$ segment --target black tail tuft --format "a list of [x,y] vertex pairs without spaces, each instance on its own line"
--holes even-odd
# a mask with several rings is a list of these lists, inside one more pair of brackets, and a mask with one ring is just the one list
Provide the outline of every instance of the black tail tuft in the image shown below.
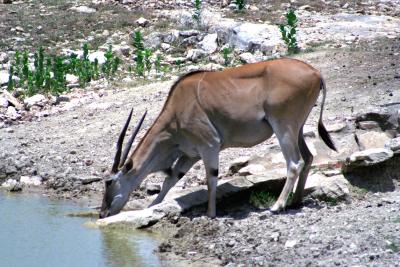
[[318,132],[320,136],[326,145],[333,150],[337,152],[337,150],[328,132],[322,122],[321,120],[318,124]]

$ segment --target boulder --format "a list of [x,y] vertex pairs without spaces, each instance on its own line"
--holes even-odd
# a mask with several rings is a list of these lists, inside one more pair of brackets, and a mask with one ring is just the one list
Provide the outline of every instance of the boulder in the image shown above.
[[209,34],[204,37],[202,41],[198,44],[198,48],[199,48],[206,52],[204,53],[210,54],[214,53],[217,49],[218,48],[217,39],[217,34],[215,33],[212,34]]
[[29,108],[35,106],[43,107],[47,102],[48,101],[46,97],[44,95],[40,94],[37,94],[33,96],[28,98],[24,99],[24,103],[27,108]]
[[376,165],[384,162],[392,158],[394,154],[392,150],[384,148],[371,148],[373,149],[369,149],[353,153],[346,161],[346,165],[348,168],[357,167],[363,167]]
[[386,143],[391,139],[386,133],[373,131],[369,131],[361,134],[357,134],[358,142],[361,150],[363,150],[375,148],[383,148]]
[[319,173],[315,173],[317,174],[310,175],[307,180],[305,187],[305,194],[319,199],[332,201],[339,200],[344,200],[349,196],[350,192],[349,188],[350,184],[349,183],[342,174],[334,175],[329,177]]

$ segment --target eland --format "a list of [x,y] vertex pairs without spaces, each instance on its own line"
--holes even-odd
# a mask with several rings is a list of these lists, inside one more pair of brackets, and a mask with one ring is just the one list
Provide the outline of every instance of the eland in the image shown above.
[[275,204],[271,207],[271,211],[278,212],[286,207],[289,195],[293,191],[296,180],[298,179],[292,203],[297,205],[301,202],[306,180],[313,160],[313,156],[307,146],[303,134],[303,126],[322,89],[322,99],[318,125],[319,136],[330,149],[337,150],[322,121],[322,117],[326,94],[325,82],[319,71],[302,61],[284,58],[226,69],[222,71],[198,71],[189,73],[179,78],[172,86],[161,112],[134,150],[130,153],[132,144],[145,118],[145,112],[122,153],[123,140],[132,116],[132,109],[118,140],[117,150],[111,172],[111,177],[105,180],[105,190],[100,214],[100,218],[118,214],[129,199],[130,193],[138,187],[148,174],[163,170],[166,174],[161,191],[151,205],[159,204],[169,191],[197,161],[202,160],[205,167],[208,192],[208,204],[207,215],[212,218],[216,216],[216,194],[219,169],[219,151],[232,147],[251,147],[266,140],[275,134],[278,140],[287,165],[287,180]]

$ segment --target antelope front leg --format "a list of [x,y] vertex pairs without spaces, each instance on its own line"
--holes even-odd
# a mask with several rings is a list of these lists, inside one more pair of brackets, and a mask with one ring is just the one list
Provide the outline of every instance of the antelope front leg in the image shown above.
[[183,156],[179,158],[177,162],[173,168],[166,171],[167,175],[162,186],[161,192],[157,195],[156,199],[151,203],[149,207],[153,206],[162,202],[166,195],[169,191],[190,169],[199,159],[200,158],[192,158],[185,156]]
[[216,216],[216,195],[218,175],[219,160],[218,153],[220,151],[213,150],[201,153],[204,164],[206,171],[206,175],[208,191],[208,203],[207,216],[211,218],[215,218]]

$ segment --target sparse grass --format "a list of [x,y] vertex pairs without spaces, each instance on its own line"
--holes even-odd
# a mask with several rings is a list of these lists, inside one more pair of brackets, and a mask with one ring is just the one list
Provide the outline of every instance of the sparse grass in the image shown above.
[[[81,13],[69,10],[74,4],[74,2],[63,0],[58,1],[50,0],[33,0],[28,2],[24,1],[19,4],[3,5],[6,10],[2,10],[0,6],[0,13],[4,11],[4,15],[0,19],[0,32],[2,32],[2,40],[0,45],[7,50],[30,50],[32,53],[32,47],[43,47],[47,50],[51,49],[57,50],[56,44],[68,41],[68,46],[74,48],[78,48],[82,42],[87,42],[95,50],[105,42],[108,37],[101,34],[105,29],[111,33],[120,31],[129,30],[135,27],[135,22],[140,16],[144,16],[144,12],[131,12],[122,6],[106,4],[96,5],[89,5],[89,7],[94,7],[98,12],[90,14]],[[20,26],[25,30],[22,33],[9,31],[16,26]],[[26,39],[15,46],[14,37]],[[89,36],[94,36],[90,41],[83,40]],[[28,34],[31,36],[24,36]]]
[[355,186],[351,186],[350,189],[353,196],[359,199],[363,199],[367,195],[368,191],[367,189]]
[[274,204],[276,200],[276,197],[265,191],[261,191],[257,192],[258,191],[255,191],[251,192],[249,200],[250,204],[257,208],[262,209],[268,208]]

